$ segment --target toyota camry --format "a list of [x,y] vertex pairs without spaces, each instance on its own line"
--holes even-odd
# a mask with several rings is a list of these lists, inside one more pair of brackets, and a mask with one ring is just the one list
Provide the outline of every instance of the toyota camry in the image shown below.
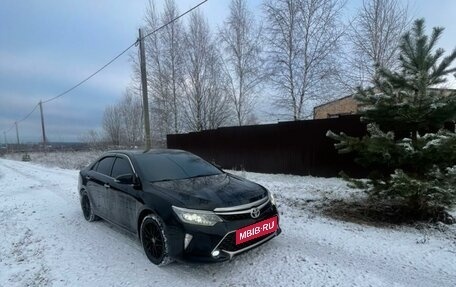
[[137,150],[127,151],[112,151],[104,154],[80,172],[78,188],[83,215],[87,221],[94,221],[101,218],[137,235],[149,260],[156,265],[164,265],[174,260],[210,261],[214,262],[232,259],[236,255],[260,245],[280,234],[279,217],[273,194],[260,185],[224,171],[193,154],[180,150],[163,149],[142,151]]

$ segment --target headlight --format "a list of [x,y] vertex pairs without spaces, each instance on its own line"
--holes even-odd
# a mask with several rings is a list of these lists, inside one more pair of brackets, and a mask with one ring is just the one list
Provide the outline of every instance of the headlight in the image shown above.
[[275,196],[274,198],[273,192],[272,194],[269,190],[268,192],[269,198],[272,204],[272,205],[276,205]]
[[222,222],[222,219],[214,213],[210,211],[199,210],[187,209],[174,206],[172,206],[172,207],[174,211],[181,221],[185,222],[186,223],[207,226],[212,226],[216,224],[218,222]]

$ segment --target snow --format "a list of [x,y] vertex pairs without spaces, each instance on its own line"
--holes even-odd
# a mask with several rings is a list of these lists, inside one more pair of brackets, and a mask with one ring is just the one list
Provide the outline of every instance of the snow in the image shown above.
[[436,148],[442,145],[442,142],[448,139],[448,136],[436,134],[427,134],[423,137],[426,139],[434,137],[437,137],[427,142],[423,149],[424,150],[432,148]]
[[287,175],[275,175],[244,172],[235,172],[261,184],[275,193],[281,215],[282,234],[264,245],[234,258],[231,262],[212,264],[195,264],[173,263],[165,267],[157,267],[148,261],[137,239],[104,221],[90,223],[85,221],[81,212],[76,188],[78,171],[10,160],[0,159],[0,258],[0,286],[166,286],[172,283],[174,287],[187,286],[456,286],[456,230],[454,226],[436,226],[432,228],[395,227],[381,228],[339,221],[321,215],[310,203],[324,200],[351,197],[356,191],[349,190],[343,181],[335,178],[328,179]]

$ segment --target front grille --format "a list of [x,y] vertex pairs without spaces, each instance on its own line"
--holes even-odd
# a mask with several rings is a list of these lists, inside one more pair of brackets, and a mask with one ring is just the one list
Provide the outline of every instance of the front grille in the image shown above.
[[243,243],[236,245],[235,231],[227,235],[219,245],[217,248],[218,249],[233,252],[240,250],[256,243],[271,235],[271,233],[262,236]]
[[[250,219],[252,218],[249,211],[248,213],[247,213],[235,214],[234,214],[227,215],[219,214],[220,217],[225,220],[230,221],[242,220],[246,219]],[[270,202],[260,210],[260,218],[268,217],[274,214],[274,211],[273,206]]]

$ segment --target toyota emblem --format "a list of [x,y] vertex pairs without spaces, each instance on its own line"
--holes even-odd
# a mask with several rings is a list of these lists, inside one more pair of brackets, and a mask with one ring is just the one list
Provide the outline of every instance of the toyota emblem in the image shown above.
[[251,217],[254,218],[258,218],[260,215],[260,210],[257,208],[252,208],[250,212]]

